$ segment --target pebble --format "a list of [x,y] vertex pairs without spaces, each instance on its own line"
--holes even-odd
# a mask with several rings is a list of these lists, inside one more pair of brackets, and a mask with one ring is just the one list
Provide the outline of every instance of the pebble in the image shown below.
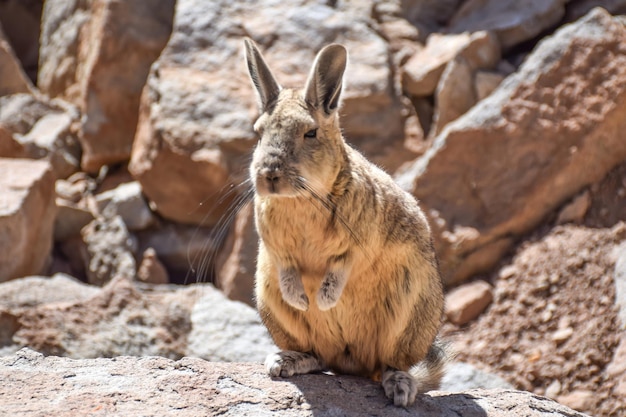
[[561,392],[562,387],[561,383],[557,380],[555,380],[546,388],[545,393],[545,395],[550,398],[555,399]]
[[595,396],[594,392],[587,390],[575,390],[567,394],[558,396],[557,401],[562,404],[567,406],[575,410],[582,411],[590,410],[594,407],[595,403]]
[[556,331],[552,334],[552,340],[558,344],[560,344],[564,342],[570,338],[573,334],[574,330],[570,327],[565,327],[567,328],[563,328]]

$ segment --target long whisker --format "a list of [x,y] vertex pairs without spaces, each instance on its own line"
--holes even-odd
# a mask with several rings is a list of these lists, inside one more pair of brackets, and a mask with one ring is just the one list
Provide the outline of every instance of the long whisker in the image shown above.
[[[224,241],[229,231],[230,226],[236,216],[252,199],[254,191],[248,178],[237,185],[231,185],[230,189],[222,195],[215,205],[216,208],[235,195],[234,199],[228,208],[215,225],[207,237],[205,237],[201,249],[194,254],[193,259],[191,259],[191,243],[189,244],[187,252],[187,260],[190,267],[185,278],[185,283],[189,282],[192,275],[196,277],[195,282],[205,281],[209,275],[209,269],[213,266],[213,262],[217,256],[218,248]],[[197,233],[200,229],[198,228],[192,237],[191,242],[195,239]],[[215,247],[209,250],[210,245],[215,244]]]
[[297,177],[296,186],[305,191],[318,202],[320,203],[322,207],[317,207],[321,210],[323,208],[327,210],[331,215],[335,217],[348,233],[351,238],[367,257],[368,255],[367,250],[363,244],[361,238],[356,233],[342,214],[338,212],[336,204],[328,199],[323,197],[309,184],[305,178],[301,177]]

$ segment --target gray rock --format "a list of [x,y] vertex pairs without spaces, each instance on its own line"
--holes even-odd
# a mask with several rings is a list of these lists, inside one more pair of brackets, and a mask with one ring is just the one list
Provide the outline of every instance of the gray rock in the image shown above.
[[[139,287],[126,278],[115,278],[103,288],[91,288],[84,294],[94,293],[90,298],[83,297],[73,300],[44,302],[41,298],[36,306],[12,311],[18,318],[19,325],[12,336],[13,344],[31,347],[48,355],[59,355],[79,358],[110,357],[124,355],[157,355],[172,358],[179,358],[183,356],[190,327],[190,311],[199,294],[197,287],[185,287],[177,291],[163,290],[153,287]],[[66,282],[49,282],[49,293],[63,293]],[[54,296],[48,294],[47,299],[54,300]]]
[[6,139],[14,142],[14,146],[8,147],[4,144],[0,144],[0,156],[16,158],[47,159],[52,165],[57,178],[66,178],[79,168],[81,150],[78,140],[76,126],[80,118],[79,112],[73,106],[60,100],[49,100],[44,97],[27,94],[16,94],[0,98],[0,130],[5,130],[10,137]]
[[520,2],[515,0],[469,0],[464,3],[451,20],[448,29],[452,32],[459,33],[467,31],[472,32],[479,30],[489,30],[495,32],[501,41],[503,48],[508,49],[526,40],[531,39],[543,31],[558,23],[565,14],[565,4],[568,0],[532,0]]
[[134,254],[137,250],[137,241],[128,231],[122,219],[118,214],[111,217],[101,217],[97,218],[82,229],[81,233],[87,248],[84,260],[88,282],[93,285],[102,286],[117,276],[129,279],[134,279],[137,269]]
[[85,284],[68,275],[58,273],[51,277],[36,276],[32,276],[19,279],[0,284],[0,309],[11,311],[24,309],[50,303],[72,303],[85,301],[91,298],[101,291],[99,288]]
[[192,329],[188,337],[187,355],[199,357],[211,361],[246,362],[263,362],[268,354],[279,350],[273,343],[256,310],[241,302],[229,300],[226,296],[217,290],[206,286],[202,291],[204,295],[196,301],[191,314]]
[[452,362],[447,368],[442,381],[441,388],[442,391],[458,392],[474,389],[515,389],[512,385],[503,379],[496,375],[482,371],[470,364],[462,362]]
[[107,216],[119,215],[122,219],[129,230],[133,231],[146,229],[155,222],[154,216],[142,194],[141,185],[136,181],[125,183],[113,189],[96,195],[95,198],[99,211]]
[[32,350],[24,349],[9,357],[0,358],[0,395],[3,399],[3,413],[23,416],[54,415],[60,417],[91,414],[98,412],[114,415],[135,416],[157,415],[196,416],[313,416],[320,417],[343,416],[387,416],[455,417],[464,416],[497,417],[523,416],[532,417],[584,417],[584,415],[548,399],[527,392],[508,390],[474,390],[452,393],[438,391],[419,396],[415,404],[407,409],[394,407],[385,397],[379,384],[363,378],[318,374],[282,379],[268,377],[260,364],[213,363],[191,358],[184,358],[176,362],[158,357],[121,357],[109,359],[74,360],[56,357],[45,357]]

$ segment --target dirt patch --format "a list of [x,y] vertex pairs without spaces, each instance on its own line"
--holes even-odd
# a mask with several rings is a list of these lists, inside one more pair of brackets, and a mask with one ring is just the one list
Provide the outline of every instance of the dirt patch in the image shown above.
[[[518,388],[549,396],[596,416],[626,415],[626,400],[612,395],[614,382],[606,375],[606,366],[612,359],[619,340],[619,328],[613,279],[615,261],[610,253],[615,245],[626,238],[626,225],[621,223],[611,228],[595,229],[582,226],[559,226],[541,235],[534,236],[520,246],[512,259],[489,277],[494,286],[495,300],[485,313],[474,322],[462,328],[448,323],[444,324],[444,334],[454,340],[459,353],[459,358],[502,376]],[[576,403],[572,405],[572,397],[578,398]]]

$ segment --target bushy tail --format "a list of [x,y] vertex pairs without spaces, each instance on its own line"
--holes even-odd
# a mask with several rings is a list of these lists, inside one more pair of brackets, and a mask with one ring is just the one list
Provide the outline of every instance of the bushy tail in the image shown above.
[[440,388],[441,381],[445,372],[445,367],[455,356],[449,343],[436,338],[429,350],[424,360],[412,367],[409,372],[415,379],[418,385],[417,392],[422,393]]

